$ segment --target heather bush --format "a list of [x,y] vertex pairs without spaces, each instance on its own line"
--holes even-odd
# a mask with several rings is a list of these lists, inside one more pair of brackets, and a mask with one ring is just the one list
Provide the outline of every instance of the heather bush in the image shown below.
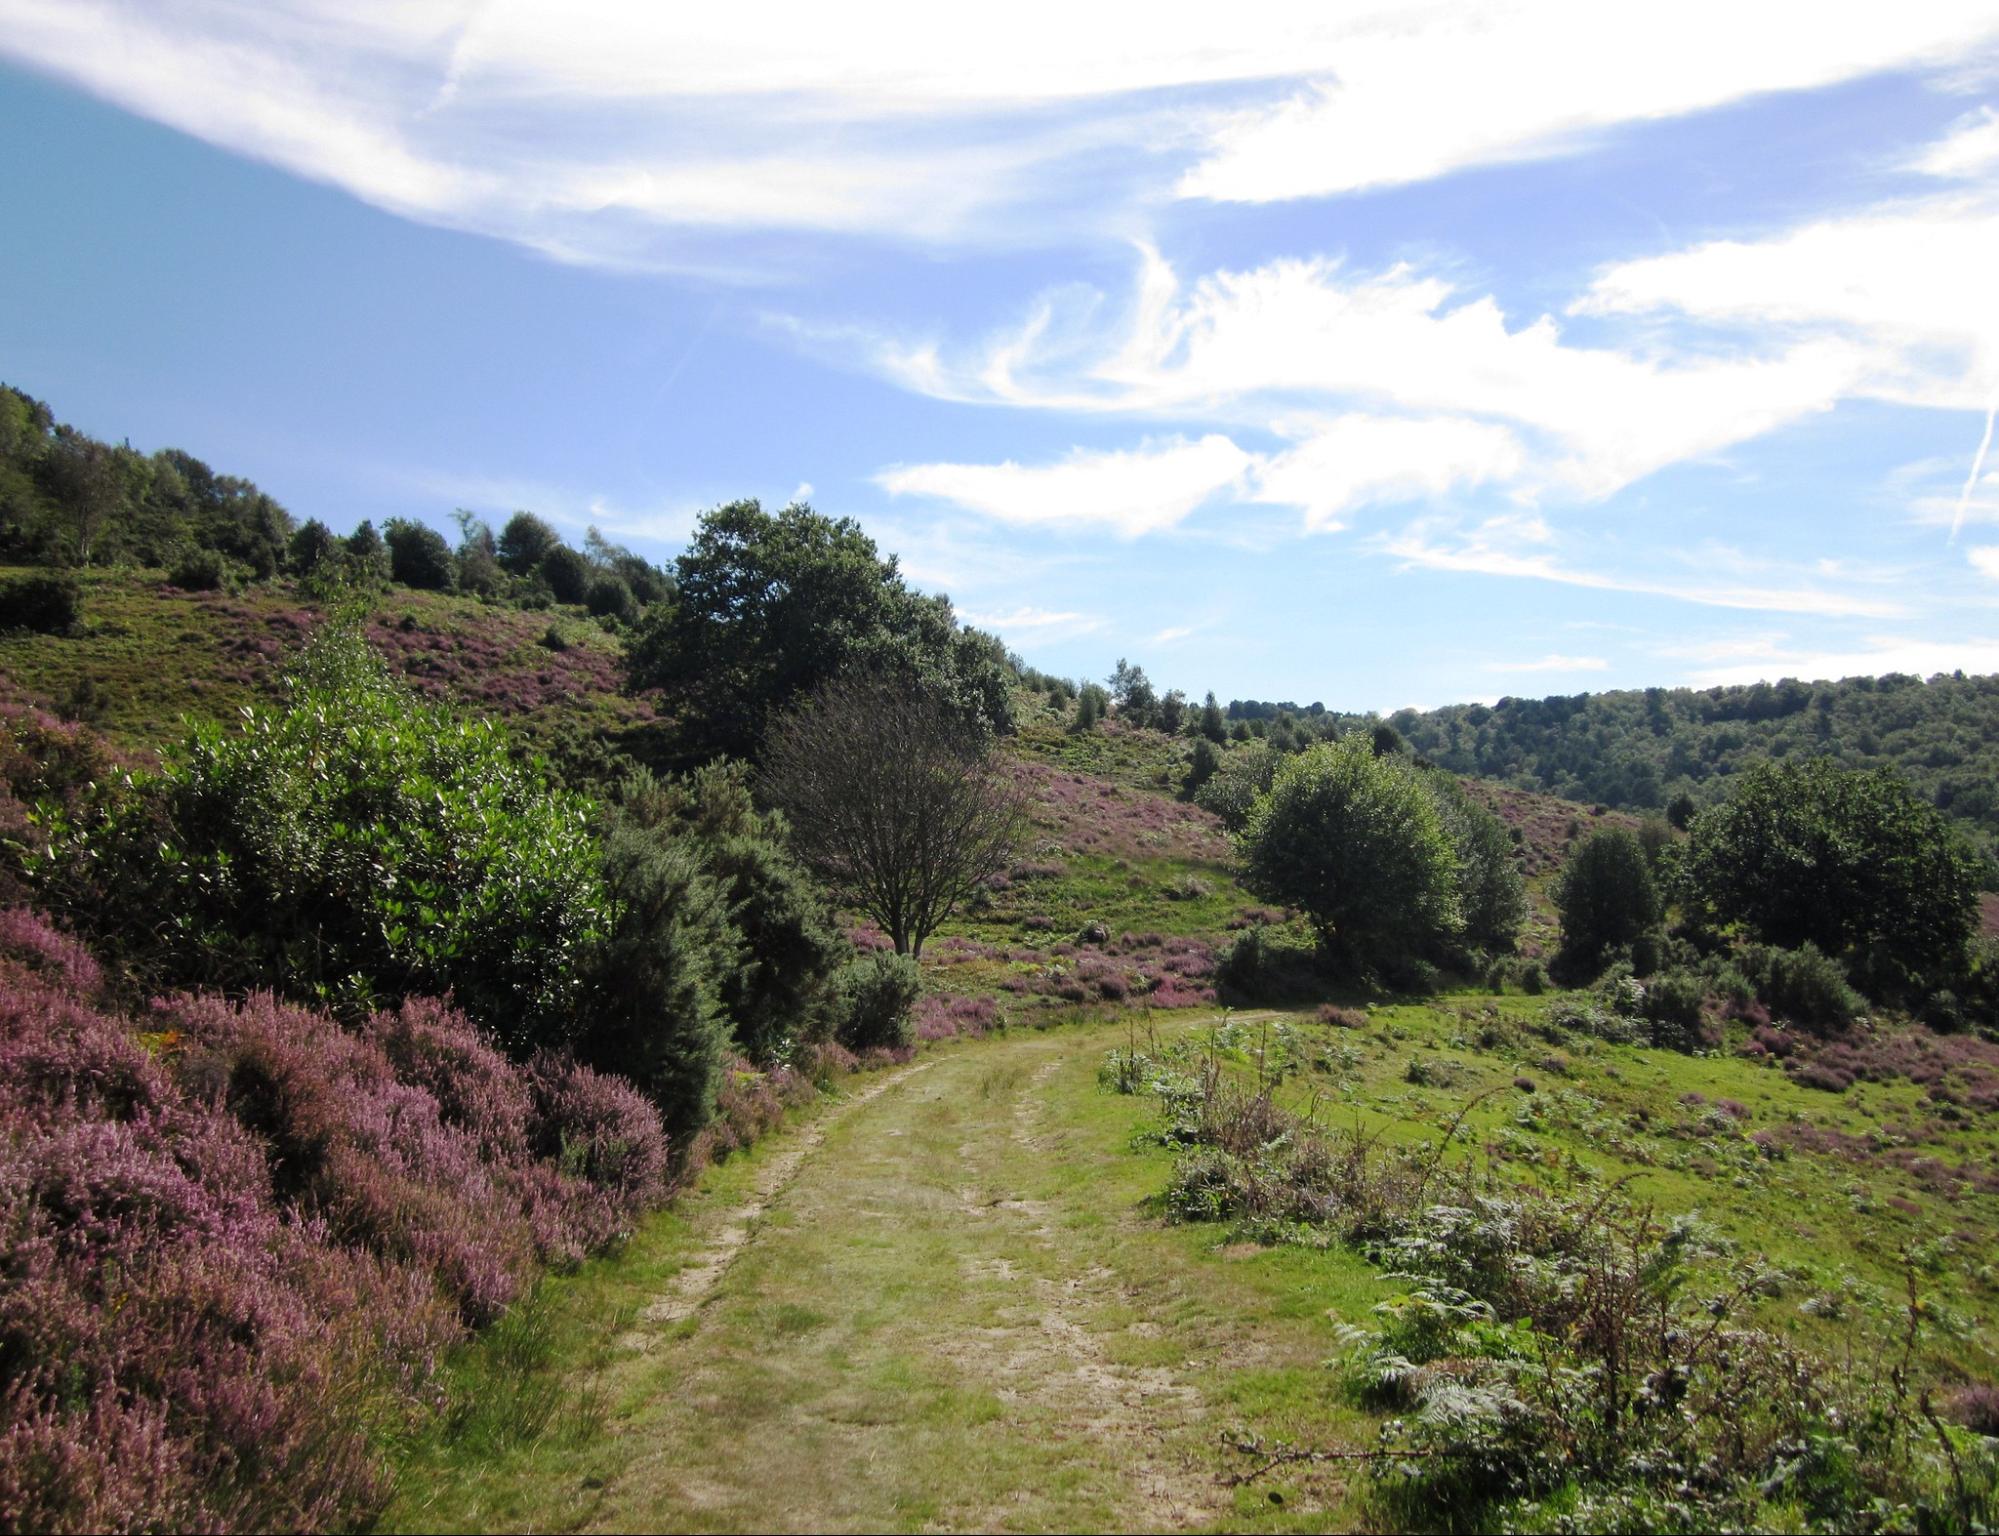
[[836,1033],[840,1043],[852,1050],[865,1051],[875,1048],[902,1049],[911,1044],[911,1012],[921,991],[921,978],[917,963],[905,956],[879,952],[857,958],[838,973],[837,982],[840,1000]]

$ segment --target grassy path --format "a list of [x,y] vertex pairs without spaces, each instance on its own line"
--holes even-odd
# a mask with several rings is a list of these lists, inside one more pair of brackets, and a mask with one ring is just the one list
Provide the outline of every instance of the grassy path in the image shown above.
[[[1327,1312],[1356,1317],[1383,1293],[1366,1267],[1332,1254],[1213,1247],[1213,1232],[1166,1226],[1145,1202],[1162,1184],[1167,1153],[1130,1150],[1147,1105],[1098,1092],[1095,1067],[1123,1029],[1101,1025],[1023,1034],[946,1049],[862,1087],[815,1119],[717,1171],[691,1201],[654,1223],[618,1258],[550,1283],[545,1296],[565,1408],[525,1443],[450,1445],[410,1466],[391,1524],[411,1528],[798,1530],[1324,1528],[1352,1520],[1339,1479],[1226,1488],[1219,1432],[1234,1424],[1324,1442],[1365,1432],[1339,1401],[1323,1362],[1334,1347]],[[487,1344],[470,1353],[463,1385],[504,1390]]]

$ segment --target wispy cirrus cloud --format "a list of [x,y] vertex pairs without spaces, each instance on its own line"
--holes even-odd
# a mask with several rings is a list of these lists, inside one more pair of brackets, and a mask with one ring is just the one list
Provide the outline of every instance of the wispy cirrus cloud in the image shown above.
[[1121,223],[1165,197],[1256,201],[1335,194],[1571,150],[1595,132],[1894,69],[1934,75],[1986,45],[1998,27],[1986,6],[1840,7],[1783,3],[1642,12],[1554,0],[1496,6],[1467,0],[1318,7],[1254,0],[1221,26],[1201,7],[1079,7],[1038,0],[999,9],[791,4],[695,9],[630,0],[427,0],[359,7],[336,0],[197,1],[163,7],[140,0],[3,0],[0,52],[197,137],[337,187],[407,217],[499,236],[566,260],[613,265],[691,263],[714,231],[818,230],[898,241],[1062,242]]

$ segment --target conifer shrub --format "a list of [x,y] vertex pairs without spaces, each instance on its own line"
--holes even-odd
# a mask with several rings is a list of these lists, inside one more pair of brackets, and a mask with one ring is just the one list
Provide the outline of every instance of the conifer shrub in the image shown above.
[[920,968],[910,958],[883,951],[862,956],[843,967],[836,978],[840,1002],[836,1033],[840,1044],[857,1053],[875,1049],[901,1050],[910,1045],[912,1036],[911,1014],[921,990]]

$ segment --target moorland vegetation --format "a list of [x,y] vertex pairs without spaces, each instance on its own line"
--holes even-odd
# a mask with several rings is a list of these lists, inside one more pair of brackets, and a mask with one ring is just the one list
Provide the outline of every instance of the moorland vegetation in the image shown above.
[[[669,571],[591,534],[579,550],[527,511],[497,531],[462,513],[457,544],[413,521],[338,536],[190,456],[101,444],[0,390],[0,556],[22,563],[0,594],[0,1128],[0,1527],[362,1528],[389,1509],[398,1471],[489,1420],[480,1373],[521,1357],[540,1279],[628,1246],[663,1202],[859,1069],[906,1061],[919,1043],[1088,1018],[1206,1018],[1217,1003],[1286,1012],[1276,1052],[1230,1025],[1131,1038],[1104,1066],[1104,1086],[1160,1104],[1150,1144],[1172,1154],[1159,1219],[1220,1226],[1231,1242],[1362,1260],[1398,1289],[1370,1330],[1349,1316],[1339,1389],[1378,1432],[1371,1446],[1242,1430],[1229,1443],[1242,1482],[1338,1461],[1366,1473],[1376,1523],[1560,1529],[1978,1529],[1996,1522],[1991,1328],[1939,1293],[1986,1298],[1994,1277],[1958,1252],[1991,1233],[1990,1116],[1999,1113],[1999,953],[1980,921],[1985,811],[1942,779],[1999,742],[1974,708],[1992,679],[1813,689],[1720,748],[1680,751],[1685,699],[1491,711],[1383,720],[1164,693],[1125,659],[1102,684],[1041,674],[917,591],[852,521],[738,501],[709,512]],[[1636,1172],[1696,1156],[1755,1205],[1789,1156],[1910,1178],[1905,1289],[1789,1332],[1771,1314],[1801,1269],[1625,1193]],[[1674,1084],[1692,1065],[1775,1076],[1790,1117],[1749,1135],[1725,1109],[1690,1155],[1658,1143],[1651,1099],[1608,1111],[1627,1074]],[[1467,778],[1599,788],[1641,728],[1672,771],[1599,798],[1670,813],[1640,820]],[[1902,1117],[1867,1140],[1797,1107],[1858,1099],[1860,1083],[1894,1098]],[[1382,1083],[1359,1039],[1399,1043],[1403,1008],[1435,1033]],[[1599,1096],[1538,1091],[1604,1052]],[[1335,1133],[1315,1118],[1323,1097],[1364,1106],[1376,1117]],[[1859,725],[1859,695],[1897,702],[1894,730]],[[1895,1266],[1871,1231],[1850,1239],[1854,1263]]]

